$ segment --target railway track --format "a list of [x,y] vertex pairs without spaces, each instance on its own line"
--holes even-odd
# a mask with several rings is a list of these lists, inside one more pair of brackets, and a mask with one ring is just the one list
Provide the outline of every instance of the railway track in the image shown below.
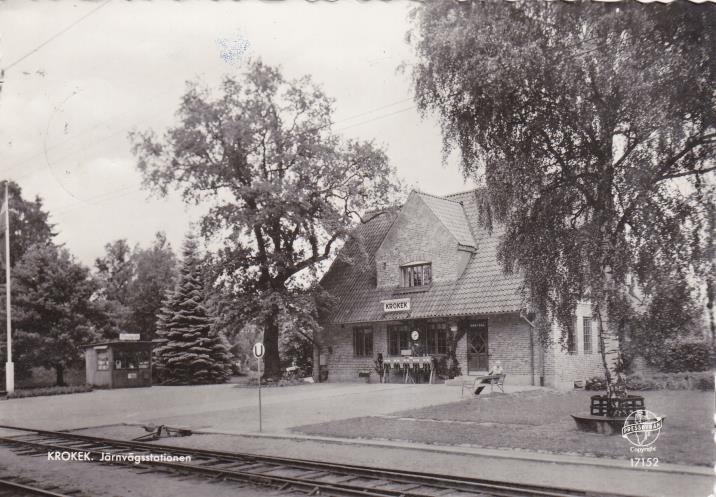
[[[381,497],[625,497],[566,489],[408,471],[295,459],[170,446],[149,443],[111,439],[77,434],[0,425],[0,428],[20,431],[21,435],[0,437],[0,445],[12,447],[18,453],[32,455],[46,453],[81,454],[89,460],[135,467],[154,471],[232,481],[276,488],[287,491],[298,491],[311,495]],[[176,461],[181,457],[186,459],[181,462]]]
[[59,491],[59,487],[46,485],[40,486],[34,481],[24,478],[12,476],[2,476],[0,479],[0,497],[25,497],[34,496],[57,497],[78,497],[81,492],[77,490],[63,493]]

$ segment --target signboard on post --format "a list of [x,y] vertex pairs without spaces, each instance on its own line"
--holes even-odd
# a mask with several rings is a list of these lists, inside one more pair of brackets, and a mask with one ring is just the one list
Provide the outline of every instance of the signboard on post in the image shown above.
[[262,358],[265,353],[265,348],[262,342],[257,342],[252,349],[253,354],[257,360],[258,384],[258,393],[259,415],[259,431],[262,432],[262,417],[261,394],[261,382],[262,370],[261,372]]

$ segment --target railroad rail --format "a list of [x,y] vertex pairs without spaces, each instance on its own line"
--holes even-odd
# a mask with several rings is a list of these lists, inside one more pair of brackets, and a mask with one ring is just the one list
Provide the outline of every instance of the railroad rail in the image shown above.
[[[90,460],[107,462],[158,471],[205,477],[227,481],[235,481],[277,488],[287,491],[300,491],[310,495],[380,497],[622,497],[615,494],[594,493],[578,490],[435,474],[306,460],[162,445],[151,443],[121,440],[70,433],[0,425],[2,429],[20,431],[22,435],[0,437],[0,445],[13,447],[27,454],[53,453],[57,452],[82,454]],[[172,460],[183,456],[191,458],[182,462]]]
[[34,496],[57,497],[77,497],[78,491],[73,491],[69,493],[58,493],[58,487],[47,487],[49,486],[38,487],[34,481],[23,478],[8,476],[4,476],[0,478],[0,497],[23,497]]

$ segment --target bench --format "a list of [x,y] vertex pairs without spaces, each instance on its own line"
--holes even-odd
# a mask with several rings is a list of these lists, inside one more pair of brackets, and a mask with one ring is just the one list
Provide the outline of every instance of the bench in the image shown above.
[[[495,386],[504,394],[504,387],[503,389],[506,374],[502,373],[504,374],[476,376],[474,379],[467,380],[462,382],[461,397],[462,398],[465,386],[470,386],[473,391],[481,385],[485,385],[485,386],[489,383],[492,392]],[[485,380],[490,380],[486,383]]]

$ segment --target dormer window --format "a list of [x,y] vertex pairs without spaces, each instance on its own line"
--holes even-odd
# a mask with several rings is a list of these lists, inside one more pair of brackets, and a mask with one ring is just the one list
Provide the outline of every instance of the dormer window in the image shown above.
[[420,261],[401,266],[401,287],[416,287],[430,285],[432,281],[432,271],[430,262]]

